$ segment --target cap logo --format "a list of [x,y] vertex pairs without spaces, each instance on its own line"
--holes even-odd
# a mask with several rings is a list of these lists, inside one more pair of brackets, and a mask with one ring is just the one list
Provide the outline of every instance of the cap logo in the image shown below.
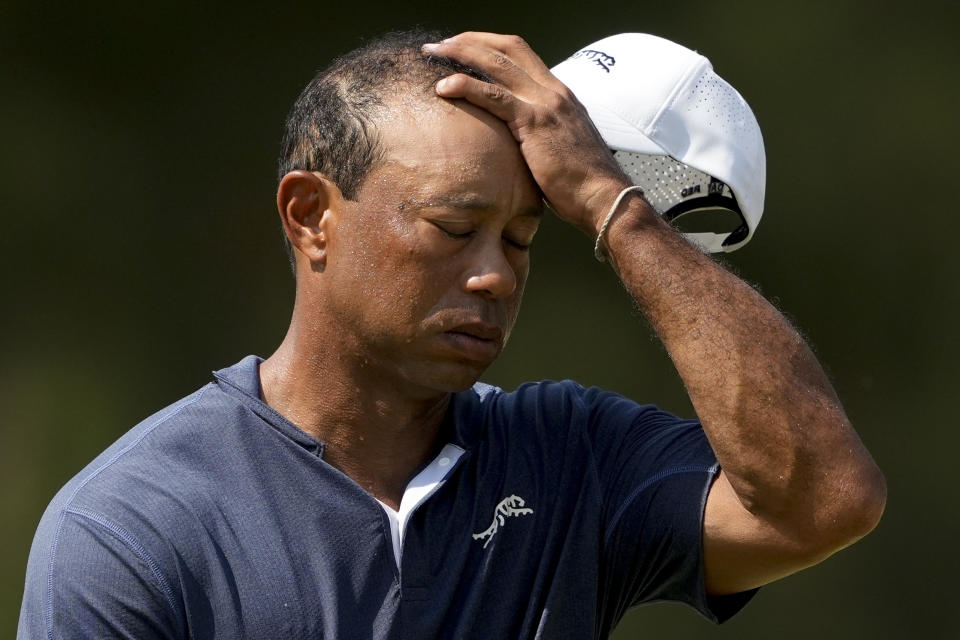
[[728,187],[725,183],[715,178],[711,178],[708,188],[708,192],[711,194],[717,194],[724,195],[724,190]]
[[[724,190],[728,188],[725,183],[713,177],[707,187],[707,193],[711,195],[715,194],[723,196],[724,194]],[[692,195],[701,193],[701,184],[695,184],[690,186],[684,187],[681,191],[681,197],[686,198]]]
[[594,61],[598,65],[606,72],[610,73],[610,68],[616,64],[616,61],[614,57],[599,50],[588,49],[584,49],[579,51],[572,56],[572,59],[581,58]]

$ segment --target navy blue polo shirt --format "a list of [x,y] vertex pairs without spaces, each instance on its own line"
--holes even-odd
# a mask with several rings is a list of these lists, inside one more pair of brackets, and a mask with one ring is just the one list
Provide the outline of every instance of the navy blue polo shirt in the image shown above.
[[261,401],[257,358],[253,356],[215,374],[215,381],[137,425],[84,469],[57,494],[41,520],[30,554],[18,638],[287,638],[291,639],[498,638],[605,638],[630,606],[661,600],[683,601],[719,622],[742,608],[750,594],[709,599],[704,592],[701,537],[704,502],[718,466],[700,426],[612,393],[567,381],[525,384],[512,393],[481,384],[452,398],[443,431],[449,445],[408,487],[398,517],[323,459],[324,446]]

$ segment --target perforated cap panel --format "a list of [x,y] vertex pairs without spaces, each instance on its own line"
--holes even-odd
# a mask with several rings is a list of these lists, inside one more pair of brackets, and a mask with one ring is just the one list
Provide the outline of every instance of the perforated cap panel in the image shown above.
[[677,100],[677,105],[682,107],[687,113],[688,120],[698,123],[699,127],[713,132],[719,139],[735,143],[739,153],[748,158],[760,158],[765,156],[762,136],[753,113],[743,98],[729,83],[719,76],[711,69],[707,69],[688,89],[688,95]]
[[[552,71],[580,99],[610,149],[614,149],[636,183],[644,188],[653,207],[668,219],[698,210],[701,214],[684,218],[685,235],[711,252],[734,250],[749,241],[762,216],[766,177],[766,159],[759,125],[745,100],[729,83],[715,73],[708,59],[686,47],[649,34],[625,33],[606,37],[581,49],[570,58],[553,67]],[[722,210],[714,217],[716,228],[692,232],[712,209],[726,209],[737,214],[733,219]],[[738,219],[743,223],[723,234],[727,220]],[[623,151],[638,155],[624,156]]]
[[734,197],[728,186],[713,179],[710,175],[689,166],[669,156],[641,154],[627,151],[614,151],[614,156],[634,183],[642,187],[647,201],[660,214],[670,218],[671,211],[679,204],[718,193],[731,200],[729,209],[737,210]]

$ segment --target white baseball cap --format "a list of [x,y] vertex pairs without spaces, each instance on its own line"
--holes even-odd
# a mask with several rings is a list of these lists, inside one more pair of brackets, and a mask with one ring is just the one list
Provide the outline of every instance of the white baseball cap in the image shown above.
[[711,253],[730,252],[745,245],[752,237],[762,215],[765,189],[766,161],[761,132],[755,116],[740,94],[714,72],[708,58],[671,41],[650,34],[628,33],[607,37],[583,48],[551,70],[584,105],[597,128],[632,181],[642,187],[649,203],[669,221],[696,210],[734,211],[740,218],[734,229],[720,233],[706,231],[684,234],[693,242]]

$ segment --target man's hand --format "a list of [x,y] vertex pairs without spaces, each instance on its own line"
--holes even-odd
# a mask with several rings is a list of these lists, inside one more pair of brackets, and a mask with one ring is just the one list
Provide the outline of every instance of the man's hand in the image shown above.
[[463,74],[457,74],[441,80],[437,86],[437,94],[446,98],[462,98],[502,119],[518,142],[527,165],[552,208],[563,219],[594,237],[604,215],[620,191],[631,184],[600,136],[584,108],[565,85],[558,80],[524,40],[518,37],[486,33],[464,33],[439,43],[426,45],[423,53],[452,59],[485,73],[493,82],[487,83]]
[[[667,348],[723,469],[709,493],[704,518],[705,583],[709,594],[725,594],[756,587],[815,563],[865,535],[876,525],[885,505],[886,486],[882,475],[853,429],[827,377],[803,339],[760,294],[688,244],[639,197],[629,197],[604,236],[611,263]],[[521,39],[508,36],[468,33],[425,48],[425,53],[450,58],[486,73],[492,84],[461,75],[452,76],[436,88],[442,97],[466,99],[505,121],[520,145],[531,172],[558,215],[593,236],[619,191],[630,184],[601,140],[583,108]]]

